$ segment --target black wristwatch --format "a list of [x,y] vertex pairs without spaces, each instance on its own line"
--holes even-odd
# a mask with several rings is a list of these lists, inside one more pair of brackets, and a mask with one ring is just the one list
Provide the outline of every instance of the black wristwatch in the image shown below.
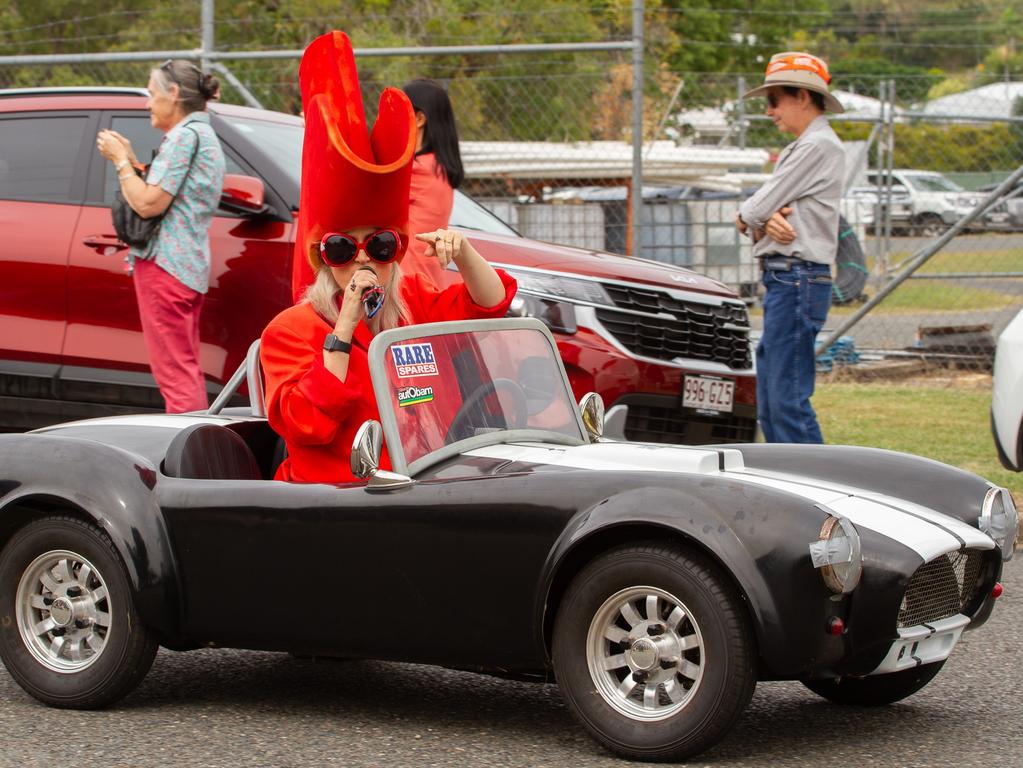
[[343,341],[334,334],[330,333],[325,338],[323,346],[323,349],[329,352],[338,352],[349,353],[351,349],[351,343]]

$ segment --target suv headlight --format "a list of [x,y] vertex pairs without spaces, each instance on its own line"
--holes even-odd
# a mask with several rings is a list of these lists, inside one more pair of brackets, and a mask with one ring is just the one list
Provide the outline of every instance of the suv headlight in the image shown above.
[[518,290],[509,310],[509,316],[533,317],[542,321],[553,331],[565,333],[575,333],[577,329],[573,304],[614,306],[613,302],[601,284],[595,281],[576,279],[539,272],[523,271],[505,268],[507,272],[515,278],[518,284]]
[[830,512],[821,529],[819,540],[809,545],[812,563],[819,570],[826,585],[835,593],[846,594],[852,591],[859,583],[862,573],[862,560],[860,538],[856,529],[851,521],[818,505],[822,509]]
[[978,523],[979,529],[991,537],[1001,551],[1004,562],[1012,559],[1015,541],[1019,528],[1019,516],[1011,495],[1007,489],[993,486],[986,493]]

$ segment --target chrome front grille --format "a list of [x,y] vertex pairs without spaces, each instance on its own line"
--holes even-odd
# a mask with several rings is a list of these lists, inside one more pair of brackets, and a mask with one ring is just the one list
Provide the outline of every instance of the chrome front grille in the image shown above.
[[901,605],[898,620],[898,628],[910,627],[949,617],[963,612],[964,608],[974,597],[979,587],[983,554],[980,550],[962,550],[946,554],[924,564],[912,576]]
[[663,291],[604,283],[605,289],[618,308],[650,314],[642,316],[610,309],[598,309],[596,313],[601,323],[627,349],[637,355],[668,361],[678,358],[718,362],[736,370],[749,369],[752,365],[748,335],[750,327],[746,307],[741,304],[712,305],[678,299]]

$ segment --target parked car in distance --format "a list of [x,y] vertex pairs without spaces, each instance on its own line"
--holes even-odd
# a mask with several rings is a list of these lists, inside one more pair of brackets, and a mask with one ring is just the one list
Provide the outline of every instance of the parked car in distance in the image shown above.
[[[971,211],[982,199],[980,195],[965,190],[959,185],[938,172],[905,169],[893,169],[891,176],[891,183],[905,188],[909,194],[910,206],[909,227],[912,233],[927,237],[936,237]],[[867,177],[869,185],[876,186],[878,182],[878,171],[870,171]],[[881,172],[882,181],[887,178],[887,172]]]
[[1005,468],[1018,472],[1023,470],[1023,310],[1021,310],[999,336],[996,348],[993,374],[991,419],[994,441],[1000,461]]
[[[1023,181],[1020,181],[1003,195],[984,215],[980,228],[991,230],[1018,231],[1023,230]],[[978,195],[982,198],[988,195],[997,188],[998,184],[991,184],[978,187]]]
[[[60,425],[23,435],[0,435],[0,617],[0,658],[21,689],[52,707],[91,709],[115,703],[142,682],[160,645],[178,651],[218,646],[432,664],[557,683],[568,709],[600,744],[628,759],[674,762],[698,754],[726,736],[743,715],[759,680],[796,680],[838,705],[883,706],[911,696],[935,678],[965,632],[981,626],[993,611],[1004,561],[1011,559],[1018,514],[1008,493],[973,474],[920,457],[861,447],[756,444],[695,447],[616,442],[601,438],[602,407],[594,394],[577,407],[552,334],[542,322],[529,318],[428,324],[383,331],[372,343],[367,356],[380,421],[366,421],[353,439],[350,483],[293,483],[271,480],[277,438],[264,418],[262,397],[229,412],[115,417]],[[429,354],[434,370],[409,374],[394,351],[412,345]],[[958,664],[986,667],[992,660],[978,653]],[[969,688],[972,677],[960,670],[952,689]],[[385,440],[391,470],[379,469]],[[252,599],[238,599],[238,583]]]
[[912,219],[912,200],[908,189],[899,183],[891,187],[890,193],[886,194],[877,187],[864,185],[851,187],[846,193],[846,197],[856,202],[857,206],[858,220],[870,231],[874,233],[880,232],[884,226],[886,208],[891,210],[890,220],[893,231],[904,230],[909,226]]
[[[114,235],[108,208],[117,184],[113,169],[94,149],[96,131],[111,127],[130,139],[139,159],[148,160],[163,136],[150,126],[145,90],[125,88],[0,90],[0,429],[27,429],[72,418],[162,409],[162,401],[150,374],[132,283],[123,272],[126,247]],[[642,441],[698,443],[748,441],[755,435],[755,384],[746,305],[726,286],[684,268],[525,239],[465,196],[457,195],[452,224],[469,229],[476,248],[492,263],[513,273],[520,285],[513,313],[540,318],[554,333],[576,394],[598,391],[608,405],[609,432]],[[211,225],[212,275],[201,319],[201,363],[210,387],[216,390],[244,358],[248,346],[271,318],[292,302],[294,215],[298,205],[303,124],[299,117],[212,102],[210,120],[224,147],[228,172],[222,208]]]

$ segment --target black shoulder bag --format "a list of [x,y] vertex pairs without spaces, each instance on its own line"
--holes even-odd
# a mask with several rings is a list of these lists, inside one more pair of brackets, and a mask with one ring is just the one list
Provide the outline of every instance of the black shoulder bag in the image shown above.
[[[112,222],[116,233],[120,240],[130,246],[137,248],[142,248],[157,237],[163,219],[173,204],[173,200],[163,214],[147,218],[142,217],[127,203],[119,186],[114,195],[111,207]],[[190,129],[196,136],[197,142],[191,156],[188,169],[179,187],[179,191],[184,187],[189,175],[201,142],[201,137],[194,129]]]

